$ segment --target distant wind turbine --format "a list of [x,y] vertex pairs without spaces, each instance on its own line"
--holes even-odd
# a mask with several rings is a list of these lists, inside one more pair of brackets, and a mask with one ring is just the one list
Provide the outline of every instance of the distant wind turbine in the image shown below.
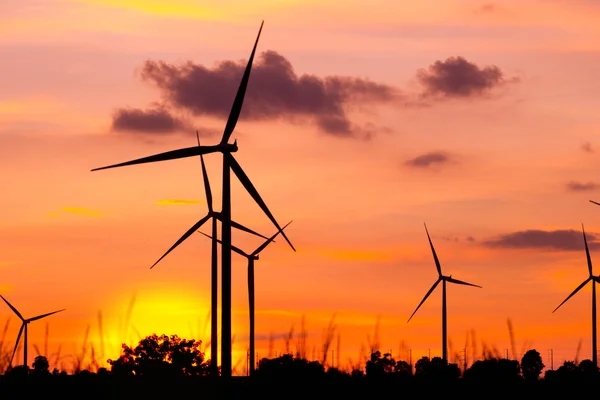
[[[259,259],[259,253],[263,251],[271,242],[274,242],[275,237],[285,229],[292,222],[292,220],[276,233],[259,246],[256,250],[249,254],[245,252],[237,247],[232,245],[232,250],[240,255],[248,259],[248,283],[249,311],[250,351],[250,358],[249,362],[250,366],[250,375],[254,375],[255,365],[255,296],[254,269],[255,261]],[[198,232],[205,236],[215,241],[214,233],[212,237],[202,232]],[[220,240],[216,239],[218,243],[222,243]]]
[[424,224],[428,239],[436,266],[438,274],[438,278],[419,304],[408,320],[407,323],[409,322],[421,306],[435,289],[441,281],[442,283],[442,350],[443,354],[442,357],[445,362],[448,362],[447,351],[447,313],[446,290],[446,282],[476,287],[481,288],[481,286],[476,285],[455,279],[451,276],[446,276],[442,274],[441,266],[427,229],[426,225]]
[[66,310],[63,309],[40,315],[27,319],[24,318],[21,314],[7,299],[0,295],[0,296],[5,302],[12,310],[22,321],[22,325],[19,331],[13,352],[11,358],[9,366],[11,365],[20,340],[22,334],[24,333],[24,354],[23,365],[27,367],[27,355],[28,333],[28,325],[29,323],[46,317],[51,315]]
[[592,281],[592,361],[597,367],[597,337],[596,304],[596,283],[600,283],[600,276],[594,276],[593,274],[592,263],[588,245],[583,224],[582,225],[582,229],[586,254],[589,277],[578,286],[553,312],[557,311],[559,308],[584,287],[588,282]]
[[[222,306],[221,353],[221,371],[223,377],[230,377],[232,373],[231,284],[231,188],[230,171],[231,169],[247,191],[261,208],[277,229],[281,228],[254,186],[232,154],[238,150],[237,141],[232,144],[228,143],[236,125],[240,115],[255,53],[264,22],[262,22],[252,51],[245,70],[229,116],[220,143],[212,146],[197,146],[174,150],[130,161],[99,168],[91,169],[95,171],[118,167],[177,159],[213,153],[223,153],[223,160],[221,224],[222,230],[221,237],[223,242],[222,249]],[[293,250],[296,250],[283,231],[282,235]]]

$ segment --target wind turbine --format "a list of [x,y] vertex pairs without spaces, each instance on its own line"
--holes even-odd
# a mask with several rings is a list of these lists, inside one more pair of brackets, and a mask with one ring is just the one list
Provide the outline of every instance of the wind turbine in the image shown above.
[[585,286],[588,282],[592,281],[592,361],[597,367],[597,333],[596,310],[596,283],[600,283],[600,276],[593,276],[592,263],[587,241],[584,228],[582,223],[582,229],[586,253],[588,267],[589,277],[578,286],[553,312],[553,313]]
[[[251,253],[249,254],[235,246],[231,246],[232,250],[240,255],[244,256],[248,261],[248,286],[249,308],[249,320],[250,342],[250,358],[249,362],[250,366],[250,375],[253,375],[255,368],[255,312],[254,269],[255,261],[259,259],[259,253],[267,247],[270,243],[274,241],[275,237],[285,229],[293,221],[291,221],[279,230],[279,231],[269,238]],[[213,244],[216,241],[222,244],[221,240],[215,239],[214,233],[212,237],[202,232],[198,232],[213,240]]]
[[455,279],[451,276],[446,276],[442,274],[441,266],[425,224],[424,224],[428,239],[436,266],[438,274],[438,278],[419,304],[408,320],[407,323],[409,322],[421,306],[435,289],[441,281],[442,283],[442,350],[443,354],[442,357],[445,362],[448,362],[447,351],[447,313],[446,290],[446,284],[447,282],[481,288],[481,286],[476,285]]
[[46,317],[51,315],[66,310],[63,309],[40,315],[27,319],[25,319],[17,309],[6,299],[1,295],[0,296],[12,310],[22,321],[22,325],[19,331],[11,359],[9,365],[11,365],[20,340],[22,334],[24,333],[24,358],[23,365],[27,367],[27,353],[28,331],[28,325],[29,323]]
[[[218,309],[218,273],[217,244],[216,240],[213,240],[211,251],[211,360],[212,375],[216,376],[218,372],[217,358],[218,350],[218,323],[217,319]],[[213,209],[212,194],[203,156],[200,155],[205,192],[208,209],[207,215],[202,218],[187,231],[182,236],[163,256],[150,267],[152,269],[168,254],[189,237],[193,232],[201,227],[206,222],[212,218],[212,235],[216,238],[217,230],[217,220],[221,220],[221,214]],[[268,239],[266,237],[234,221],[231,221],[231,226],[243,231]],[[196,131],[198,146],[200,146],[200,140],[198,131]]]
[[[228,143],[236,125],[240,115],[254,57],[264,22],[262,22],[252,51],[245,70],[221,139],[219,144],[211,146],[197,146],[174,150],[130,161],[99,168],[91,169],[95,171],[124,166],[177,159],[219,152],[223,154],[222,197],[221,220],[222,231],[221,236],[222,244],[222,306],[221,353],[221,370],[223,376],[230,377],[232,372],[231,319],[231,190],[230,169],[236,176],[277,229],[281,228],[254,186],[232,154],[238,150],[237,141],[232,144]],[[285,239],[294,251],[296,250],[285,234],[281,232]]]

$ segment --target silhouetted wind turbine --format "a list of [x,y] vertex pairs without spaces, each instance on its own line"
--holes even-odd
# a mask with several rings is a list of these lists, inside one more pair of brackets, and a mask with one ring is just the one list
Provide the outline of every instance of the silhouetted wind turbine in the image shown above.
[[553,312],[553,313],[585,286],[588,282],[592,281],[592,360],[595,366],[597,364],[597,337],[596,306],[596,289],[595,284],[600,281],[600,276],[593,276],[592,263],[587,241],[583,224],[582,225],[582,229],[587,260],[589,277],[578,286]]
[[[249,311],[250,351],[250,358],[249,362],[250,368],[250,375],[253,375],[255,368],[255,298],[254,269],[255,261],[259,259],[259,253],[265,249],[270,243],[274,241],[275,237],[285,229],[292,222],[292,220],[276,233],[259,246],[256,250],[249,254],[235,246],[231,246],[232,250],[240,255],[244,256],[248,261],[248,287]],[[215,236],[209,236],[202,232],[198,232],[205,236],[215,241]],[[216,239],[217,242],[222,243],[220,240]]]
[[29,323],[46,317],[51,315],[66,310],[63,309],[40,315],[27,319],[25,319],[17,309],[6,299],[1,295],[0,296],[5,302],[12,310],[22,321],[22,325],[19,331],[13,352],[11,358],[9,366],[11,365],[20,340],[22,334],[24,333],[24,354],[23,365],[27,367],[27,354],[28,332],[28,325]]
[[442,273],[441,266],[433,245],[426,226],[424,223],[428,239],[439,276],[437,280],[426,294],[408,320],[407,323],[409,322],[421,306],[435,289],[440,282],[442,282],[442,353],[443,351],[442,357],[444,361],[448,362],[447,353],[447,313],[446,290],[446,282],[476,287],[481,288],[481,286],[476,285],[455,279],[451,276],[444,276]]
[[[214,239],[211,248],[211,360],[211,367],[213,376],[217,376],[218,370],[217,358],[218,350],[218,323],[217,319],[218,309],[218,278],[217,241]],[[203,157],[204,156],[200,155],[205,192],[208,209],[208,213],[188,230],[151,268],[155,266],[169,253],[173,250],[206,222],[210,219],[212,220],[212,234],[215,238],[217,234],[217,220],[221,220],[221,213],[214,210],[213,205],[210,184]],[[234,221],[231,221],[231,226],[243,231],[268,239],[266,237]],[[198,146],[200,146],[200,140],[198,131],[196,131]]]
[[[264,22],[262,22],[252,51],[245,70],[237,93],[220,143],[212,146],[197,146],[175,150],[104,167],[92,169],[94,171],[124,166],[177,159],[219,152],[223,154],[223,171],[221,220],[222,230],[221,239],[223,243],[222,248],[222,318],[221,341],[221,371],[223,376],[230,377],[232,372],[231,317],[231,213],[230,168],[249,193],[272,222],[277,229],[281,228],[252,183],[231,153],[238,151],[237,140],[232,144],[228,143],[239,118],[242,108],[245,94],[250,75],[252,64]],[[285,234],[281,232],[285,239],[294,251],[296,250]]]

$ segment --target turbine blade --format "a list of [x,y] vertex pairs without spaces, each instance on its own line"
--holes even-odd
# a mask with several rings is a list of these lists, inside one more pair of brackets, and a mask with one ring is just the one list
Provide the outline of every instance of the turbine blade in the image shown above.
[[65,311],[67,309],[62,309],[60,310],[59,310],[44,314],[33,317],[28,319],[27,322],[30,322],[44,318],[51,315],[55,314],[59,312]]
[[[212,194],[208,177],[203,157],[204,156],[200,155],[201,164],[204,183],[205,191],[206,198],[209,212],[214,210],[213,209]],[[197,140],[198,144],[198,147],[200,147],[200,140],[198,131],[196,131]]]
[[[254,235],[260,237],[264,239],[267,239],[267,237],[248,228],[232,220],[233,221],[230,221],[232,227],[237,229]],[[213,214],[221,223],[222,221],[222,214],[219,212],[214,211]]]
[[96,171],[113,168],[132,165],[155,162],[178,159],[212,153],[219,151],[219,146],[194,146],[186,148],[179,149],[157,154],[121,163],[103,167],[93,169],[90,171]]
[[427,229],[426,224],[424,224],[426,231],[428,239],[432,252],[433,256],[436,266],[439,276],[442,276],[442,272],[440,263],[433,245],[429,234]]
[[407,322],[408,323],[412,318],[421,306],[431,294],[435,289],[440,282],[441,282],[441,278],[437,278],[439,279],[437,280],[426,294],[415,310],[410,317]]
[[[253,198],[263,211],[268,217],[278,230],[282,229],[275,219],[265,203],[252,183],[241,167],[230,153],[224,153],[224,157],[228,157],[231,168],[237,177],[243,185],[248,192]],[[296,250],[287,237],[284,231],[280,232],[291,247],[295,252]]]
[[600,203],[598,202],[592,201],[594,200],[589,200],[590,202],[596,204],[596,205],[600,205]]
[[557,306],[553,312],[553,313],[557,310],[572,297],[588,283],[591,279],[592,278],[588,278],[573,291],[558,307]]
[[[231,249],[235,252],[245,257],[250,257],[250,255],[246,253],[237,247],[232,245],[231,244]],[[214,239],[212,236],[208,235],[203,232],[199,231],[196,231],[199,233],[211,239],[217,240],[216,241],[220,244],[222,244],[222,241],[218,239]]]
[[449,282],[450,282],[463,285],[471,286],[475,287],[482,288],[481,286],[458,280],[453,278],[444,278]]
[[1,295],[0,296],[5,302],[19,318],[23,321],[25,321],[25,320],[18,310],[6,299]]
[[588,245],[587,241],[583,224],[582,225],[582,230],[584,239],[586,254],[588,268],[590,277],[593,275],[592,269],[592,263]]
[[268,239],[255,250],[252,254],[252,255],[256,255],[258,254],[268,246],[279,233],[282,233],[285,228],[290,224],[293,222],[291,221],[283,227],[276,233]]
[[22,334],[25,326],[25,322],[23,322],[19,331],[15,345],[13,351],[9,365],[12,365],[13,360]]
[[240,116],[246,91],[257,46],[263,26],[264,22],[262,20],[254,46],[249,59],[233,103],[231,111],[228,118],[221,142],[221,144],[226,144],[228,141],[235,127]]
[[189,230],[185,232],[176,243],[170,247],[168,251],[162,255],[150,268],[151,270],[155,266],[166,256],[186,239],[195,231],[199,229],[210,217],[210,214],[207,215],[194,224]]

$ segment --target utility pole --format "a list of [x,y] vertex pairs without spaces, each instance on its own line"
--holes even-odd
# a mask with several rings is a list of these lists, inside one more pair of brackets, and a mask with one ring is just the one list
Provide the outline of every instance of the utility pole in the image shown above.
[[508,361],[509,358],[508,357],[508,349],[505,349],[505,357]]

